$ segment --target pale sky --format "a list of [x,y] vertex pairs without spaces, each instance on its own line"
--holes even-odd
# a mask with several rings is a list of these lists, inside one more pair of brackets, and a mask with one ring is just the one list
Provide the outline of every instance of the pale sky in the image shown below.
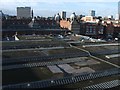
[[106,0],[108,1],[104,0],[0,0],[0,10],[4,11],[3,12],[3,13],[12,15],[16,15],[16,7],[21,6],[30,6],[34,11],[34,15],[37,16],[53,16],[58,13],[64,10],[64,11],[68,12],[67,13],[68,18],[72,12],[74,12],[78,15],[82,14],[87,15],[89,15],[89,11],[91,10],[95,10],[96,12],[96,16],[106,16],[111,15],[115,16],[117,14],[118,10],[118,1],[120,0]]

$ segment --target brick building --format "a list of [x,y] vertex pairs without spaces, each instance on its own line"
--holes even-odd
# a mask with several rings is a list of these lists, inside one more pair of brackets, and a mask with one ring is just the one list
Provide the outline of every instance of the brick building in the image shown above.
[[73,33],[78,34],[80,34],[80,23],[79,23],[75,20],[71,22],[70,25],[70,29]]
[[79,34],[80,32],[80,25],[76,20],[72,21],[67,20],[69,21],[65,20],[61,20],[60,23],[60,27],[63,29],[67,29],[73,32],[74,33]]
[[120,39],[120,25],[114,25],[114,29],[113,38],[117,38],[116,37]]
[[61,31],[60,25],[54,20],[48,19],[39,19],[35,18],[34,20],[30,19],[24,19],[26,18],[22,19],[13,18],[11,19],[6,19],[2,21],[2,35],[3,37],[10,36],[14,35],[16,31],[17,32],[19,32],[17,33],[21,35],[24,34],[34,34],[32,33],[39,34],[48,34],[52,33],[50,34],[54,33],[52,34],[58,33],[62,33],[60,32],[64,33],[64,30]]
[[69,29],[70,31],[70,24],[71,26],[70,21],[64,20],[60,20],[60,27],[64,29]]
[[[3,21],[3,29],[29,29],[33,28],[38,29],[54,29],[58,28],[56,29],[60,28],[59,24],[57,24],[55,20],[41,19],[37,20],[36,18],[33,22],[32,19],[18,19],[14,18],[16,19],[7,19]],[[31,23],[32,26],[30,26]]]
[[106,31],[107,35],[113,35],[114,30],[114,26],[112,22],[109,24],[107,24],[106,29]]
[[104,30],[104,26],[100,24],[100,25],[96,23],[80,23],[80,34],[85,35],[92,37],[98,37],[96,38],[103,37]]
[[96,36],[94,37],[98,36],[102,36],[104,31],[104,26],[100,24],[87,22],[78,22],[75,20],[71,22],[69,21],[63,20],[65,21],[61,20],[63,21],[60,21],[60,26],[63,28],[67,28],[71,31],[76,34],[86,35],[89,36],[94,36],[92,37]]

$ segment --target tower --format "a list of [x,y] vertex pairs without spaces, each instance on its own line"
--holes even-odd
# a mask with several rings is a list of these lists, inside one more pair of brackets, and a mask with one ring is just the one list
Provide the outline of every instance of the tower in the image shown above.
[[34,14],[32,9],[31,15],[32,13],[32,18],[34,18]]
[[61,19],[64,19],[62,20],[66,19],[66,12],[64,11],[62,11],[60,17],[61,15]]
[[118,3],[118,11],[119,21],[120,19],[120,0]]
[[17,19],[26,18],[31,18],[32,16],[31,11],[31,7],[17,7]]
[[76,15],[75,12],[73,12],[70,17],[70,21],[72,22],[76,19]]
[[95,14],[95,10],[91,10],[90,12],[90,16],[93,16],[94,18]]

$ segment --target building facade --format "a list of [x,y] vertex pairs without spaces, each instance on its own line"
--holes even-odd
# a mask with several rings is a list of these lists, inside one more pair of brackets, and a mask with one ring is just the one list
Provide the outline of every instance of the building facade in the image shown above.
[[94,23],[90,23],[86,22],[88,23],[84,22],[82,23],[80,23],[80,34],[82,35],[86,35],[92,37],[103,37],[104,31],[104,26],[100,24]]
[[70,23],[70,28],[69,29],[75,34],[80,34],[80,23],[79,23],[75,20]]
[[108,37],[113,38],[114,28],[114,26],[112,22],[109,24],[107,24],[106,29],[106,34],[107,38],[110,38]]
[[28,18],[32,18],[32,14],[31,7],[17,7],[17,19]]

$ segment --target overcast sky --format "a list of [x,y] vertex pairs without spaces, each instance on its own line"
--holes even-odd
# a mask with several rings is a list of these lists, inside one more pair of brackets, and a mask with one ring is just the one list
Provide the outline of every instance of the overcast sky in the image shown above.
[[0,10],[4,11],[3,12],[3,13],[12,15],[16,15],[16,7],[22,6],[24,6],[22,7],[27,6],[31,7],[34,11],[34,15],[37,16],[53,16],[58,13],[64,10],[64,11],[68,12],[67,13],[68,18],[72,12],[74,12],[78,15],[82,14],[87,15],[89,15],[89,11],[91,10],[95,10],[96,12],[96,16],[106,16],[111,15],[115,16],[117,14],[118,10],[118,1],[120,0],[0,0]]

